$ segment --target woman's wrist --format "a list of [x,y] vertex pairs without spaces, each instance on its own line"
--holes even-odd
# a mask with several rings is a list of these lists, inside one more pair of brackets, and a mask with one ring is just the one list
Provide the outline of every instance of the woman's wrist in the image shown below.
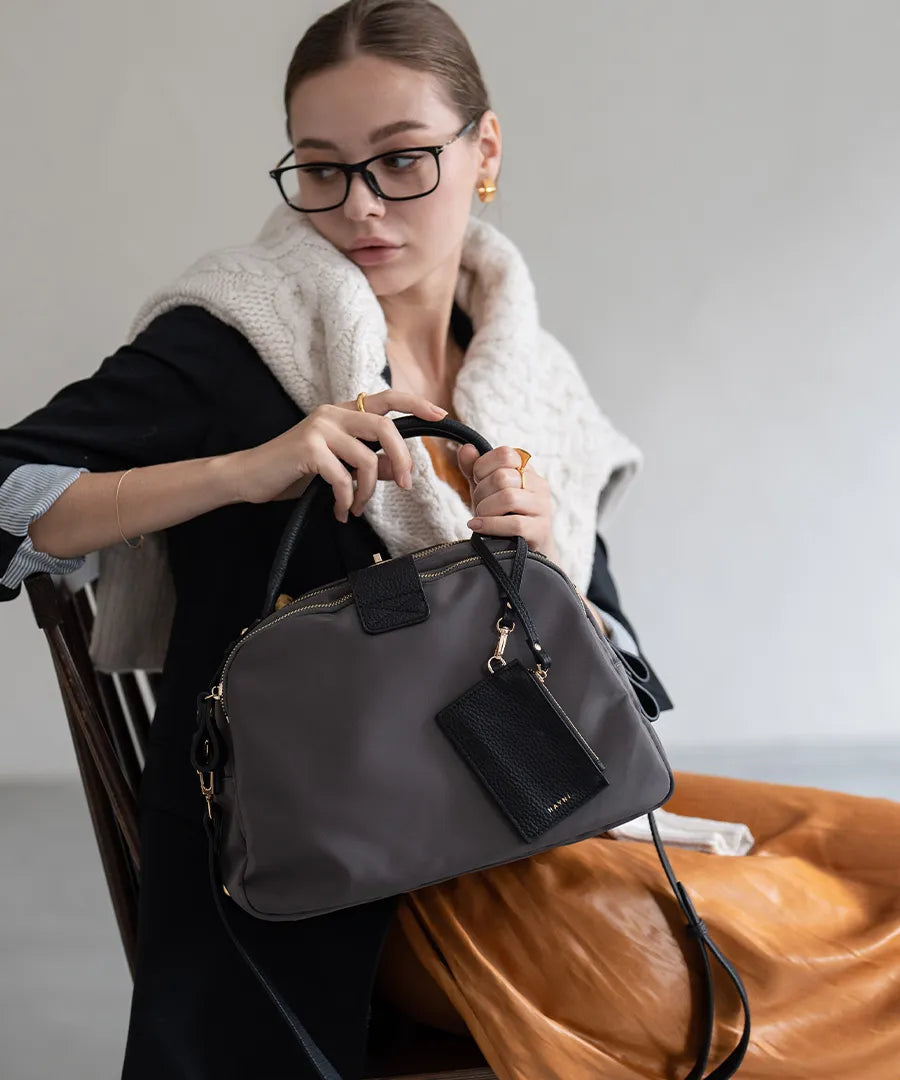
[[208,480],[213,497],[219,506],[223,506],[247,501],[240,491],[240,487],[238,478],[239,458],[240,451],[208,458],[205,463],[208,474]]

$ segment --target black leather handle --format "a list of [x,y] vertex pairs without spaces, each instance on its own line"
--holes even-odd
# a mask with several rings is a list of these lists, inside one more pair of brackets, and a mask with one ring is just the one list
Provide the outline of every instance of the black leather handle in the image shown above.
[[[314,503],[330,489],[328,482],[320,475],[316,475],[300,497],[283,531],[271,568],[261,618],[273,612],[291,557],[303,535]],[[449,419],[429,421],[409,414],[392,420],[404,439],[419,436],[435,436],[454,440],[460,444],[473,443],[480,455],[492,449],[492,445],[474,429],[457,420]],[[375,452],[382,448],[378,441],[359,440]]]

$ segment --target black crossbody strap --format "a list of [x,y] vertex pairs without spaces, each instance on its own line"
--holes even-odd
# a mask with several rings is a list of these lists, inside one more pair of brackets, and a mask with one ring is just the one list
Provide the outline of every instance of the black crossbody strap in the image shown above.
[[701,1051],[693,1068],[684,1080],[702,1080],[710,1053],[715,1015],[715,994],[710,959],[710,953],[727,974],[736,989],[742,1004],[744,1019],[743,1032],[738,1044],[725,1059],[704,1080],[726,1080],[735,1075],[745,1056],[749,1045],[751,1023],[749,1002],[745,987],[737,971],[722,953],[709,936],[706,925],[699,917],[684,886],[676,877],[661,840],[654,814],[650,812],[648,816],[653,842],[667,878],[678,903],[687,920],[687,933],[697,941],[702,960],[704,979],[706,1014],[704,1018],[704,1038]]
[[[683,885],[676,879],[660,838],[653,813],[648,816],[656,850],[679,905],[687,918],[689,934],[697,940],[703,961],[705,998],[704,1034],[702,1048],[694,1067],[684,1080],[702,1080],[709,1056],[714,1025],[714,987],[709,959],[710,953],[724,969],[738,991],[744,1012],[744,1029],[739,1043],[726,1059],[707,1076],[704,1080],[727,1080],[735,1075],[747,1051],[750,1034],[750,1014],[748,998],[740,976],[709,937],[704,923],[698,916]],[[215,907],[227,935],[242,958],[293,1033],[301,1049],[321,1080],[343,1080],[292,1009],[242,943],[228,916],[218,864],[218,837],[220,817],[218,808],[212,803],[209,814],[204,810],[204,823],[209,843],[209,874]]]
[[336,1070],[292,1009],[242,943],[232,925],[225,908],[223,885],[218,866],[218,840],[220,816],[217,806],[211,804],[208,813],[204,812],[204,823],[209,843],[209,873],[215,907],[225,930],[241,958],[253,974],[284,1020],[321,1080],[343,1080]]

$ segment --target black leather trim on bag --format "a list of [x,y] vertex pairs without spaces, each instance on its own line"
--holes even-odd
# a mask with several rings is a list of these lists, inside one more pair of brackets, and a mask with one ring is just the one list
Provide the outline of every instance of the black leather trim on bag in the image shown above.
[[394,630],[423,621],[429,614],[428,604],[412,556],[406,556],[375,563],[362,569],[349,571],[348,578],[362,626],[367,633],[376,634]]

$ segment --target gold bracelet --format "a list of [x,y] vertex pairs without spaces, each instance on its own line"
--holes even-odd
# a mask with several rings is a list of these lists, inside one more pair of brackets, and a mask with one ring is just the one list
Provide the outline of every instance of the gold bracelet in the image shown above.
[[123,480],[133,469],[134,467],[125,471],[119,479],[116,489],[115,498],[115,505],[117,524],[123,540],[130,548],[137,549],[143,547],[144,538],[142,533],[137,543],[132,543],[125,535],[122,527],[119,510],[119,491]]

